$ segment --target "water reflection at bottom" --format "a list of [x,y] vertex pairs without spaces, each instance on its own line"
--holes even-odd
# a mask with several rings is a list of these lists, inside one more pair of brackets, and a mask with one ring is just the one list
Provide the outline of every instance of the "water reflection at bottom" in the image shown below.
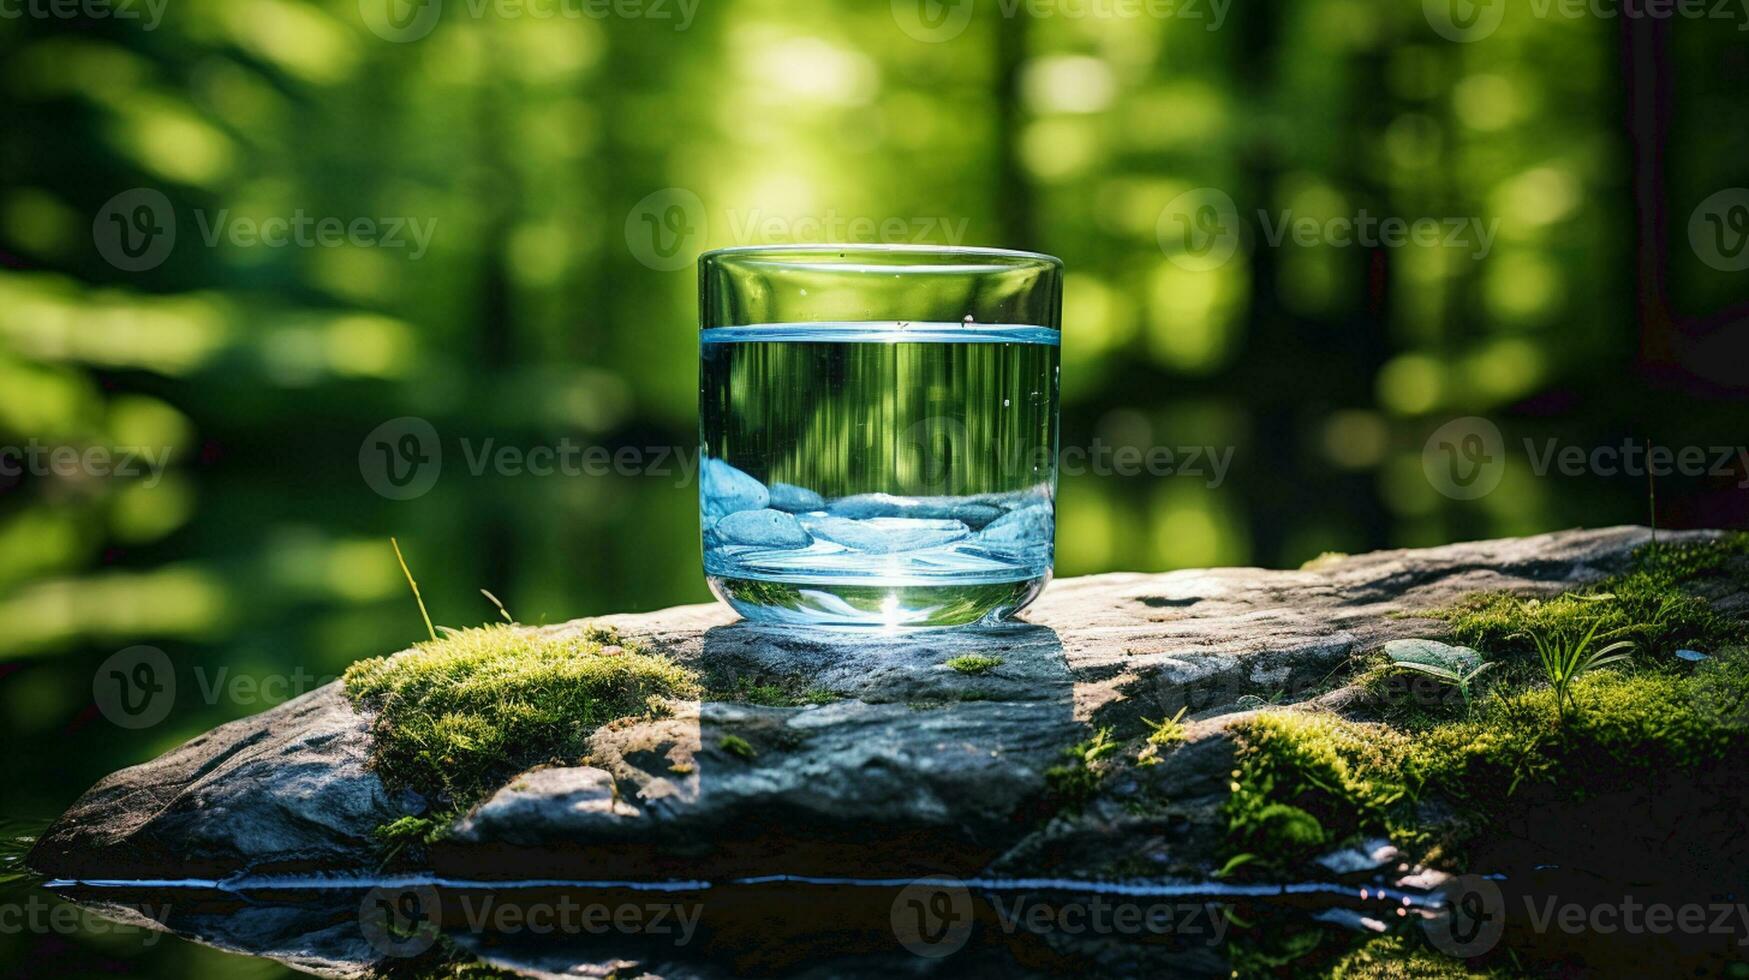
[[161,929],[198,943],[278,961],[299,970],[328,975],[451,975],[464,963],[535,977],[650,975],[665,977],[953,975],[1231,975],[1233,944],[1251,943],[1254,934],[1341,933],[1349,943],[1360,934],[1315,921],[1314,915],[1339,909],[1350,923],[1373,922],[1431,908],[1436,897],[1374,890],[1364,900],[1354,889],[1336,885],[1270,886],[1077,885],[1048,881],[798,879],[774,876],[711,886],[695,881],[661,886],[475,883],[407,878],[354,884],[318,879],[251,884],[191,882],[178,887],[52,882],[55,891],[104,919],[143,929]]

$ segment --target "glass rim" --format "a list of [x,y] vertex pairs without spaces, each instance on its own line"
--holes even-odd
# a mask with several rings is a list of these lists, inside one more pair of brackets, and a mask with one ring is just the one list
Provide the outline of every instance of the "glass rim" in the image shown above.
[[[858,265],[858,258],[916,258],[918,266],[928,265],[928,259],[938,259],[945,263],[968,262],[976,267],[990,269],[1044,267],[1060,270],[1064,268],[1063,260],[1047,253],[982,246],[953,246],[922,244],[879,243],[796,243],[776,245],[744,245],[712,249],[698,255],[700,268],[727,259],[771,260],[773,264],[825,268],[839,265],[850,267]],[[785,263],[785,258],[802,260]],[[811,261],[809,257],[826,261]]]

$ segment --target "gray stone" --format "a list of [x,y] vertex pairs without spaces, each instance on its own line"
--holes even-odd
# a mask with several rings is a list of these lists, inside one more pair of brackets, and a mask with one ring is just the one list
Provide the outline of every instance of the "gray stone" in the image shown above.
[[1050,541],[1054,526],[1053,510],[1047,505],[1035,504],[1007,513],[984,528],[978,535],[978,542],[988,545],[1010,547],[1018,545],[1022,546]]
[[1376,872],[1397,862],[1400,857],[1398,849],[1388,841],[1378,838],[1363,841],[1353,846],[1323,855],[1316,859],[1318,864],[1333,874],[1345,877]]
[[925,550],[962,540],[970,534],[969,528],[957,521],[898,518],[876,518],[858,520],[829,516],[804,516],[802,520],[803,527],[813,536],[853,550],[870,554],[890,554]]
[[[1214,569],[1059,580],[1027,612],[1032,623],[984,629],[885,632],[755,627],[715,604],[546,627],[561,636],[597,624],[613,626],[713,678],[777,679],[844,697],[823,707],[780,708],[709,702],[676,704],[670,718],[605,726],[592,736],[589,757],[519,776],[461,824],[453,843],[432,853],[446,873],[482,875],[586,869],[709,874],[757,868],[792,874],[830,874],[847,869],[1084,876],[1120,861],[1154,861],[1162,875],[1196,880],[1218,865],[1233,747],[1225,732],[1243,695],[1334,710],[1345,702],[1319,687],[1348,658],[1396,639],[1447,635],[1444,623],[1417,614],[1480,590],[1549,595],[1625,569],[1647,531],[1617,528],[1347,557],[1307,570]],[[417,802],[386,791],[366,765],[367,722],[332,685],[252,717],[222,726],[156,759],[104,778],[44,833],[27,862],[48,875],[79,878],[210,877],[288,870],[357,871],[380,860],[373,829],[417,809]],[[1060,762],[1059,750],[1104,726],[1126,739],[1146,731],[1142,718],[1170,717],[1187,707],[1188,742],[1148,770],[1171,787],[1166,813],[1135,817],[1119,795],[1054,819],[1040,809],[1045,769]],[[1000,671],[969,677],[944,665],[963,653],[1002,657]],[[756,749],[749,759],[722,747],[730,734]]]
[[[1063,700],[965,703],[950,710],[914,708],[911,704],[844,701],[817,707],[782,708],[716,703],[681,705],[672,717],[598,730],[590,744],[592,766],[542,770],[540,780],[517,780],[475,811],[433,855],[439,873],[523,877],[562,869],[602,877],[729,879],[797,868],[874,876],[969,873],[997,856],[999,846],[1015,839],[1012,818],[1044,790],[1044,772],[1082,732]],[[750,758],[723,745],[730,734],[752,746]],[[604,795],[605,768],[619,788],[619,803]]]
[[704,513],[707,518],[719,518],[735,512],[765,509],[769,502],[769,491],[759,480],[721,460],[705,457],[701,463],[700,476]]
[[774,509],[791,513],[803,513],[823,510],[827,503],[821,495],[809,489],[782,482],[775,482],[769,486],[770,501],[768,505]]
[[881,518],[905,518],[919,520],[944,520],[957,521],[974,529],[982,527],[1001,517],[1006,511],[999,504],[981,497],[908,497],[879,493],[870,493],[841,498],[828,505],[827,510],[832,516],[858,520]]
[[723,517],[711,529],[725,544],[754,546],[776,549],[797,549],[807,547],[813,541],[795,516],[775,509],[738,511]]
[[46,831],[30,855],[32,865],[62,878],[133,876],[222,877],[247,869],[257,870],[361,867],[376,848],[371,832],[377,826],[414,813],[418,801],[388,791],[364,765],[369,747],[368,720],[354,710],[335,683],[260,713],[221,726],[147,763],[121,770],[100,781]]
[[[545,627],[560,636],[607,624],[720,682],[778,680],[842,697],[821,707],[770,707],[718,702],[675,702],[667,717],[622,721],[594,731],[585,759],[566,760],[513,777],[425,855],[430,873],[455,878],[706,879],[720,900],[706,917],[715,943],[769,940],[769,949],[818,950],[818,892],[735,893],[735,875],[965,876],[1088,879],[1144,867],[1164,882],[1206,882],[1228,845],[1225,809],[1236,747],[1228,733],[1241,697],[1267,696],[1270,710],[1343,710],[1355,701],[1319,687],[1345,661],[1397,639],[1446,635],[1444,624],[1417,614],[1482,590],[1549,595],[1625,569],[1647,531],[1619,528],[1346,557],[1305,570],[1218,569],[1058,580],[1027,614],[1032,623],[942,631],[851,631],[751,626],[715,604]],[[373,829],[417,809],[418,801],[387,792],[367,767],[368,727],[334,684],[255,716],[222,726],[148,763],[105,777],[42,835],[27,864],[51,876],[88,879],[215,878],[238,890],[262,874],[369,872],[382,860]],[[98,911],[332,976],[368,976],[382,957],[360,930],[356,889],[281,907],[255,892],[243,909],[174,897],[169,906],[129,911],[112,899]],[[451,940],[491,961],[542,976],[643,971],[669,976],[721,975],[704,950],[510,944],[462,932]],[[1057,810],[1044,774],[1096,728],[1110,728],[1131,750],[1153,720],[1185,708],[1187,741],[1152,766],[1115,777],[1080,809]],[[1386,842],[1371,841],[1324,856],[1321,873],[1340,879],[1379,874],[1400,890],[1434,890],[1448,879],[1440,870],[1402,867]],[[824,964],[822,975],[890,975],[926,962],[906,954],[892,960]],[[1121,972],[1134,965],[1137,946],[1077,946],[1074,952]],[[1193,963],[1174,961],[1153,972],[1224,975],[1227,966],[1212,948]],[[1000,670],[970,677],[945,665],[967,653],[1003,658]],[[883,943],[891,896],[866,888]],[[1371,929],[1352,909],[1330,920]],[[1527,853],[1547,854],[1555,845],[1538,838]],[[1575,820],[1547,820],[1552,835]]]

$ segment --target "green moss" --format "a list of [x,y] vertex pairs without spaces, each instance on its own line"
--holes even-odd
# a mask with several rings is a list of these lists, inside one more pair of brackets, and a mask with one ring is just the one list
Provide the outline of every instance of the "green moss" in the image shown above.
[[1176,748],[1187,740],[1187,731],[1182,720],[1189,706],[1181,707],[1173,717],[1156,722],[1145,718],[1142,720],[1151,728],[1142,749],[1137,753],[1136,764],[1144,767],[1159,764],[1162,752]]
[[405,816],[375,829],[374,836],[388,846],[399,847],[429,843],[442,833],[443,826],[429,818],[410,816]]
[[719,740],[718,747],[745,760],[750,760],[756,757],[757,752],[747,740],[739,736],[733,735],[725,735]]
[[647,713],[664,698],[696,697],[698,685],[689,671],[622,638],[613,630],[592,628],[581,635],[561,638],[501,624],[453,632],[396,655],[357,662],[344,675],[345,692],[358,707],[373,712],[371,765],[389,785],[410,787],[430,798],[437,813],[461,811],[480,801],[517,773],[540,763],[579,759],[592,732],[607,721]]
[[972,654],[958,656],[945,661],[946,666],[962,674],[972,676],[983,675],[1002,665],[1004,661],[1003,657]]
[[1387,727],[1345,721],[1333,715],[1286,711],[1264,713],[1233,729],[1239,748],[1227,811],[1230,846],[1235,854],[1252,855],[1258,867],[1291,868],[1335,843],[1356,835],[1388,831],[1387,814],[1410,793],[1401,775],[1407,744],[1403,735]]
[[[1655,779],[1740,762],[1749,746],[1749,654],[1732,649],[1689,673],[1604,671],[1580,677],[1572,691],[1581,711],[1561,724],[1552,690],[1525,688],[1484,700],[1465,718],[1414,725],[1354,722],[1330,714],[1290,711],[1269,712],[1234,727],[1238,760],[1227,808],[1230,853],[1255,857],[1245,867],[1283,871],[1356,836],[1379,834],[1423,852],[1463,852],[1476,830],[1538,800],[1583,800],[1602,793],[1633,789]],[[1435,797],[1473,818],[1437,828],[1423,826],[1418,802]]]
[[730,682],[720,681],[709,684],[704,697],[709,700],[735,702],[770,707],[794,707],[822,705],[843,699],[845,695],[810,683],[799,677],[754,680],[743,677]]
[[1061,753],[1066,763],[1048,768],[1044,774],[1049,795],[1058,808],[1076,808],[1092,798],[1103,779],[1103,767],[1099,762],[1118,748],[1120,743],[1114,739],[1110,728],[1101,728],[1089,740],[1064,749]]
[[1677,647],[1696,647],[1704,650],[1749,641],[1749,625],[1718,613],[1705,598],[1695,594],[1724,583],[1738,591],[1749,591],[1749,534],[1738,533],[1703,542],[1649,546],[1638,550],[1630,570],[1589,588],[1548,599],[1524,599],[1504,593],[1484,593],[1428,614],[1447,622],[1455,641],[1498,656],[1536,657],[1531,635],[1577,638],[1598,624],[1598,640],[1631,639],[1642,653],[1655,659],[1666,658]]
[[1329,975],[1338,980],[1462,980],[1510,975],[1492,972],[1482,973],[1471,970],[1461,961],[1444,956],[1429,948],[1425,943],[1412,941],[1401,934],[1390,934],[1376,938],[1354,950],[1330,966]]

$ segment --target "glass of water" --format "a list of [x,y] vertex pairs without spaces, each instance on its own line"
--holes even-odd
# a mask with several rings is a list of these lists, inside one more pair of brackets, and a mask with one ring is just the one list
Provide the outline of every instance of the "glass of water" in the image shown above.
[[700,257],[701,353],[701,517],[705,574],[714,593],[751,621],[842,626],[928,626],[994,622],[1016,613],[1039,595],[1051,574],[1054,544],[1062,262],[1048,255],[977,248],[801,245],[723,249]]

